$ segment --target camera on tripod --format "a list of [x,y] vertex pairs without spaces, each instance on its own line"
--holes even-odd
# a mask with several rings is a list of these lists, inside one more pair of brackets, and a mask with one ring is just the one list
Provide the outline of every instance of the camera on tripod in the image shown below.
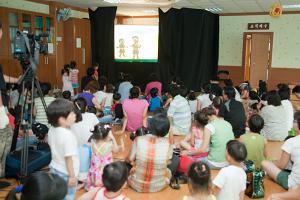
[[26,71],[30,66],[35,71],[39,62],[39,54],[44,54],[44,55],[48,54],[48,45],[47,41],[48,33],[42,33],[38,35],[31,34],[19,31],[17,31],[17,32],[14,39],[14,51],[13,53],[15,58],[19,60],[24,71]]

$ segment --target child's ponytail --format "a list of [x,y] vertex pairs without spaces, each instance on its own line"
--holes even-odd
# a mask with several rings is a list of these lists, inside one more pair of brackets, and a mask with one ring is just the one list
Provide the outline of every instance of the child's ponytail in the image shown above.
[[110,125],[106,124],[99,124],[95,126],[93,131],[90,131],[93,133],[92,138],[96,140],[98,140],[105,139],[108,135],[111,129]]

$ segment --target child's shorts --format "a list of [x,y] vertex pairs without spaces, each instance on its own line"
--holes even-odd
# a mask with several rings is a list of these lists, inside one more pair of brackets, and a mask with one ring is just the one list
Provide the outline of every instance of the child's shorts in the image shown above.
[[287,190],[289,189],[288,184],[288,176],[289,176],[291,172],[288,170],[283,170],[277,175],[276,180],[276,182],[285,189]]

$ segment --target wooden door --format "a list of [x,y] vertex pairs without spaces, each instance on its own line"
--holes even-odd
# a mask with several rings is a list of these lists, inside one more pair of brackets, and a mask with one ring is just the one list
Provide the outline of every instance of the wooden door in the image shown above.
[[267,82],[268,78],[268,73],[269,67],[270,61],[269,63],[270,42],[270,35],[264,34],[252,34],[251,47],[251,55],[250,76],[250,84],[254,87],[258,87],[258,84],[259,80],[263,80]]

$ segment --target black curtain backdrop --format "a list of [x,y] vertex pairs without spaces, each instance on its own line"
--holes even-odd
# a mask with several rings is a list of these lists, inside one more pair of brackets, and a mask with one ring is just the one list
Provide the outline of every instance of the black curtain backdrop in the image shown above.
[[89,9],[89,13],[91,28],[91,36],[92,58],[92,63],[99,63],[100,67],[100,75],[104,75],[108,77],[110,82],[114,82],[117,75],[113,64],[114,56],[114,19],[115,21],[117,7],[100,7],[93,11]]
[[181,9],[176,9],[172,8],[167,12],[165,13],[159,9],[159,71],[165,88],[171,77],[176,76],[180,77],[188,88],[195,90],[199,90],[202,85],[217,75],[218,63],[219,39],[219,16],[204,10],[183,8]]

